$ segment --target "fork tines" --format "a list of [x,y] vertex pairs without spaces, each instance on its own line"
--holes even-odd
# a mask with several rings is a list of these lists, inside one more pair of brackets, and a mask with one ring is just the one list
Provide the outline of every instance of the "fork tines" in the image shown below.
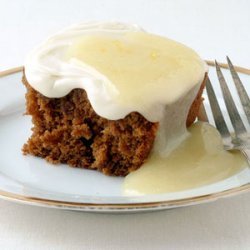
[[[231,122],[233,126],[236,138],[241,139],[246,137],[247,131],[239,113],[236,106],[229,89],[220,67],[218,63],[215,61],[216,70],[218,78],[221,88],[226,106]],[[230,138],[231,136],[225,121],[218,102],[216,96],[209,78],[207,80],[206,87],[209,101],[214,119],[217,128],[220,132],[223,138]],[[227,56],[228,66],[230,71],[235,85],[240,99],[249,124],[250,124],[250,101],[247,93],[233,65],[229,58]]]
[[230,119],[235,131],[236,137],[238,137],[246,133],[246,129],[243,123],[239,113],[237,109],[231,94],[224,77],[220,68],[220,67],[216,61],[215,60],[216,70],[218,78],[221,88],[226,106]]
[[250,100],[248,95],[237,73],[229,57],[226,57],[227,59],[228,64],[232,77],[238,93],[241,103],[247,118],[250,125]]
[[225,137],[230,138],[231,136],[231,135],[225,121],[221,110],[218,102],[213,88],[210,80],[209,77],[207,78],[206,87],[207,93],[210,105],[212,112],[214,118],[215,124],[221,135],[225,138]]

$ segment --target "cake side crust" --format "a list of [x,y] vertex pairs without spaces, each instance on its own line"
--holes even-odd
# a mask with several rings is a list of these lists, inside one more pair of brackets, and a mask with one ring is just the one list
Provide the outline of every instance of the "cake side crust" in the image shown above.
[[82,168],[95,169],[100,171],[107,175],[125,176],[130,172],[140,167],[147,158],[151,150],[158,127],[158,123],[152,123],[146,120],[143,116],[136,112],[131,113],[123,119],[115,121],[108,120],[97,115],[91,106],[86,93],[83,89],[76,89],[72,91],[66,96],[62,98],[48,98],[40,94],[30,86],[24,74],[22,80],[27,89],[26,98],[26,114],[31,115],[33,125],[32,134],[28,141],[23,147],[24,154],[30,154],[44,158],[51,163],[65,163],[71,166]]
[[[23,147],[23,153],[33,155],[44,158],[51,163],[65,163],[73,167],[93,169],[100,171],[107,175],[124,176],[140,167],[146,160],[153,146],[159,124],[147,121],[142,115],[137,112],[132,112],[123,119],[111,121],[97,115],[93,109],[87,97],[86,91],[82,89],[73,89],[67,96],[60,98],[47,98],[32,88],[29,84],[24,73],[22,80],[27,89],[26,98],[26,114],[32,116],[33,127],[31,136]],[[205,79],[190,109],[187,119],[187,126],[191,125],[197,117],[202,100],[202,93],[205,86]]]

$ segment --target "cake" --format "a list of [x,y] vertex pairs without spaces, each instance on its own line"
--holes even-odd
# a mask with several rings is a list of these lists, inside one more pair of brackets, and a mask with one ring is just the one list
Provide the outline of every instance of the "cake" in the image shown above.
[[22,80],[27,89],[26,98],[26,114],[31,115],[33,126],[31,136],[23,147],[23,153],[45,158],[50,163],[65,163],[70,166],[97,170],[107,175],[124,176],[141,167],[153,150],[157,151],[161,154],[166,154],[178,145],[187,136],[186,127],[191,125],[197,117],[202,100],[202,94],[205,84],[206,68],[205,64],[194,51],[183,45],[166,38],[147,33],[137,26],[111,22],[96,22],[75,25],[53,36],[32,51],[27,60],[24,68]]

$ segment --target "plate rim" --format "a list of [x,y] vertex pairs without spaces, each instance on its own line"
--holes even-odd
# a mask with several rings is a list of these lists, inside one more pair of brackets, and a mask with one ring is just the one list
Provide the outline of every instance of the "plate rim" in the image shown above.
[[250,191],[250,182],[241,186],[222,191],[216,193],[204,195],[193,197],[184,198],[177,200],[173,200],[150,202],[128,203],[94,203],[76,202],[72,202],[56,200],[28,196],[12,193],[6,191],[0,190],[0,198],[26,204],[47,207],[60,208],[64,209],[77,210],[101,210],[110,211],[133,210],[140,210],[172,208],[176,207],[180,207],[208,202],[216,200],[220,198],[224,198]]
[[[59,208],[64,209],[92,211],[120,211],[158,209],[172,208],[177,207],[185,206],[207,202],[234,195],[250,191],[250,183],[248,183],[243,185],[226,190],[210,194],[203,195],[192,197],[162,201],[149,202],[119,203],[97,203],[75,202],[64,201],[58,200],[48,199],[22,195],[0,190],[0,198],[26,204],[47,207]],[[23,66],[19,66],[2,71],[0,71],[0,78],[17,73],[21,72],[24,68]],[[240,66],[234,66],[237,72],[245,74],[250,75],[250,69]],[[205,60],[208,65],[214,67],[215,63],[209,60]],[[222,68],[228,69],[228,65],[223,63],[218,63]]]

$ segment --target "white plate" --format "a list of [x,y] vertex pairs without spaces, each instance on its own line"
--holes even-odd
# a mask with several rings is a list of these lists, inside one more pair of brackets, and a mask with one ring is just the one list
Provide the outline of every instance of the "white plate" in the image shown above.
[[[178,192],[155,195],[149,195],[130,197],[121,195],[121,186],[123,182],[123,178],[119,177],[108,177],[98,172],[89,170],[82,169],[70,168],[65,165],[54,166],[47,163],[42,159],[30,156],[23,156],[21,150],[22,146],[26,141],[30,134],[31,122],[30,117],[23,115],[25,108],[25,89],[21,82],[21,73],[19,68],[19,72],[14,73],[8,72],[0,73],[0,84],[1,88],[0,97],[0,197],[12,200],[35,205],[75,210],[103,212],[129,212],[151,210],[157,210],[189,205],[214,200],[218,198],[240,193],[243,191],[250,190],[250,169],[246,168],[232,177],[216,183],[198,188]],[[217,83],[213,68],[211,68],[210,77],[212,81]],[[243,82],[247,83],[250,77],[247,75],[241,75]],[[218,85],[215,92],[220,93]],[[246,88],[250,93],[250,85]]]

